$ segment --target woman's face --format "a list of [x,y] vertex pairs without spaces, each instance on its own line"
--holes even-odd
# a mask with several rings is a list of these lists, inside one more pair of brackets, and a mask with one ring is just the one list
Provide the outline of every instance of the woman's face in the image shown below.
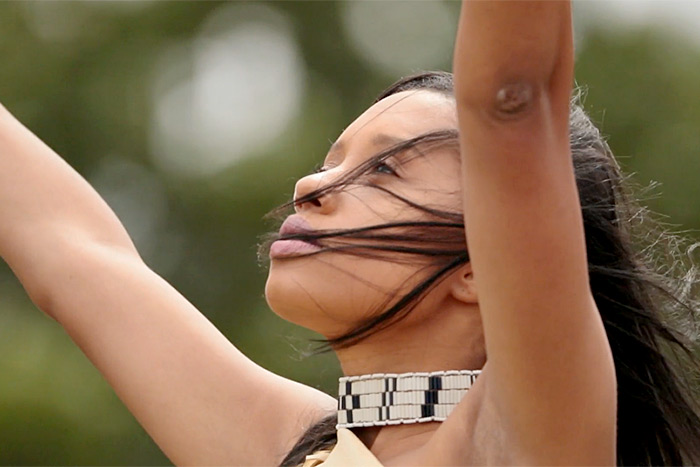
[[[281,317],[316,331],[327,337],[337,337],[391,302],[393,297],[399,297],[425,278],[426,261],[413,261],[408,264],[383,259],[369,258],[327,251],[310,256],[294,256],[305,248],[297,243],[277,241],[271,248],[271,264],[265,292],[268,304]],[[400,142],[434,131],[457,128],[454,100],[433,91],[405,91],[388,97],[369,108],[344,131],[333,145],[323,163],[323,171],[303,177],[295,186],[295,199],[323,187],[380,152]],[[460,212],[460,172],[458,155],[454,146],[441,145],[427,149],[419,146],[386,160],[387,166],[379,165],[363,176],[369,182],[423,206]],[[293,225],[302,220],[313,230],[357,228],[399,221],[417,221],[426,219],[422,213],[379,189],[361,184],[351,184],[342,190],[329,192],[319,198],[296,206],[296,212],[286,224]],[[428,296],[421,305],[432,303]]]

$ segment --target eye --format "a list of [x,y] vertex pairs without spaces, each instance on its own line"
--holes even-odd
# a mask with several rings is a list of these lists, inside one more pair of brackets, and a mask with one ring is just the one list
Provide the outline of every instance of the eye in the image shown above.
[[318,165],[314,168],[313,173],[319,173],[327,171],[329,168],[326,166],[322,165]]
[[374,167],[374,171],[375,173],[379,173],[391,175],[397,175],[396,171],[387,163],[383,161],[379,161]]

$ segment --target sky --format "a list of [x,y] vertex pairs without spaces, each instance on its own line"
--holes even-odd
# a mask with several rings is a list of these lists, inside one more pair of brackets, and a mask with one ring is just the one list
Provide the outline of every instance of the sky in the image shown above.
[[614,0],[610,1],[588,0],[580,0],[574,4],[577,11],[583,13],[590,13],[595,16],[591,19],[597,23],[605,23],[608,27],[633,26],[647,25],[661,26],[688,36],[692,38],[700,45],[700,0],[686,0],[682,1],[670,0]]

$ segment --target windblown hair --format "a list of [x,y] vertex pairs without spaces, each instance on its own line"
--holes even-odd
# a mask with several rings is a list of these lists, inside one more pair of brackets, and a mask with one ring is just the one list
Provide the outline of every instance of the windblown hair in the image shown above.
[[[700,418],[690,382],[699,369],[692,347],[697,332],[698,298],[698,271],[691,256],[696,245],[686,247],[680,238],[667,232],[636,199],[628,179],[622,173],[603,137],[575,99],[570,112],[570,143],[585,230],[590,286],[605,327],[615,363],[618,392],[617,462],[621,465],[700,464]],[[357,185],[375,188],[404,203],[418,214],[415,222],[395,222],[356,229],[317,231],[285,236],[315,243],[323,247],[319,252],[332,251],[359,256],[425,264],[419,273],[425,277],[405,295],[391,297],[367,320],[345,334],[328,340],[327,344],[334,349],[350,346],[404,318],[428,292],[452,271],[469,261],[462,213],[418,204],[374,183],[370,173],[390,158],[407,153],[407,149],[420,147],[419,157],[430,157],[430,147],[450,145],[458,149],[457,130],[450,129],[417,136],[379,153],[333,182],[288,204],[317,202],[322,196]],[[318,422],[306,432],[281,463],[285,466],[302,464],[307,454],[334,445],[336,416],[332,415]],[[427,90],[453,96],[453,75],[443,72],[426,72],[399,80],[380,95],[376,102],[402,91]]]

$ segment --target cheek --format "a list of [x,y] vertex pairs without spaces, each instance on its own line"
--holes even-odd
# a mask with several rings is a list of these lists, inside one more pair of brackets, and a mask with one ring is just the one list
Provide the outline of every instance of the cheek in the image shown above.
[[347,256],[334,253],[323,253],[314,257],[302,258],[273,262],[270,269],[265,291],[267,301],[271,309],[282,318],[315,331],[327,337],[335,337],[348,331],[365,319],[388,308],[396,299],[416,285],[420,278],[419,267],[415,265],[398,264],[387,261]]

